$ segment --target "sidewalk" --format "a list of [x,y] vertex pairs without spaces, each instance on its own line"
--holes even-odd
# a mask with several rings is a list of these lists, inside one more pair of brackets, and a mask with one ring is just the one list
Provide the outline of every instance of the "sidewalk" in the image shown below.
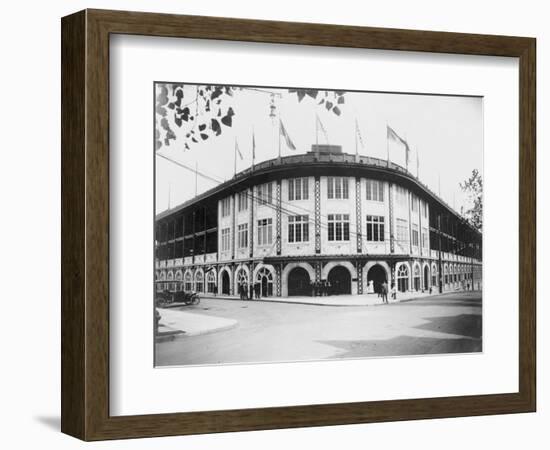
[[237,326],[238,322],[233,319],[229,319],[188,312],[174,309],[161,308],[157,308],[161,316],[156,341],[159,342],[170,340],[182,335],[189,336],[193,336],[226,330]]
[[[324,297],[320,296],[315,297],[311,296],[275,297],[268,297],[251,300],[256,301],[305,304],[331,306],[374,306],[383,304],[382,298],[375,294],[363,294],[361,295],[344,295],[328,296]],[[424,292],[411,292],[403,293],[399,292],[396,300],[392,299],[388,296],[388,303],[397,303],[422,298],[426,298],[440,295],[451,294],[455,294],[461,292],[473,292],[471,291],[462,291],[458,290],[447,291],[442,293],[434,292],[431,294]],[[201,298],[228,300],[240,300],[239,296],[219,295],[201,295]]]

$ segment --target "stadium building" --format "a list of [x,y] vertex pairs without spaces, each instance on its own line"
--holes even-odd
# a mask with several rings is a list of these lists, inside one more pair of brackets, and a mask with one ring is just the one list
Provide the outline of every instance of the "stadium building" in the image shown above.
[[237,174],[232,178],[180,205],[156,215],[155,235],[155,279],[157,290],[182,290],[221,295],[238,295],[238,286],[257,285],[262,297],[273,296],[364,294],[377,292],[384,281],[401,292],[419,291],[438,292],[482,288],[482,234],[404,168],[386,160],[343,153],[340,146],[312,145],[312,151],[305,154],[275,158],[255,165]]

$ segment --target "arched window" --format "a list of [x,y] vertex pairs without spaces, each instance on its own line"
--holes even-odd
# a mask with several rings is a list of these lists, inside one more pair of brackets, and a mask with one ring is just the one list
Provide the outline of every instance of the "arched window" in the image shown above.
[[195,291],[198,292],[203,292],[204,290],[204,274],[202,270],[198,270],[195,274]]
[[216,293],[216,276],[213,270],[210,270],[207,274],[207,292],[212,293]]
[[184,276],[184,285],[185,291],[187,291],[188,292],[193,290],[193,280],[192,275],[190,271],[187,271]]
[[262,267],[262,268],[258,270],[256,277],[256,281],[260,286],[260,297],[268,297],[273,295],[273,275],[271,271],[266,267]]
[[244,285],[244,286],[248,287],[248,276],[245,270],[241,268],[237,273],[237,286]]
[[398,289],[401,292],[405,292],[408,290],[409,272],[407,266],[403,263],[399,268],[397,273]]
[[160,281],[164,281],[166,279],[166,275],[164,271],[163,270],[160,274]]
[[172,271],[169,271],[167,277],[167,281],[173,281],[174,277],[174,275]]

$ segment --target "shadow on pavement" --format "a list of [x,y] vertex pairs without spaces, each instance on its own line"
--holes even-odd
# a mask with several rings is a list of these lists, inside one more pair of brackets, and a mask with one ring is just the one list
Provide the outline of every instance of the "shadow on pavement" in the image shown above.
[[450,334],[463,336],[475,339],[480,339],[482,336],[482,316],[474,314],[463,314],[455,316],[433,317],[423,318],[429,322],[413,327],[418,329]]
[[425,306],[433,306],[466,307],[477,307],[481,308],[482,304],[481,300],[451,300],[443,301],[438,299],[436,300],[432,300],[424,298],[419,298],[417,299],[405,300],[400,303],[404,305]]
[[390,356],[404,356],[434,354],[457,353],[467,353],[482,352],[481,340],[468,338],[447,339],[409,336],[403,335],[385,340],[340,340],[316,341],[342,350],[331,358],[352,358]]

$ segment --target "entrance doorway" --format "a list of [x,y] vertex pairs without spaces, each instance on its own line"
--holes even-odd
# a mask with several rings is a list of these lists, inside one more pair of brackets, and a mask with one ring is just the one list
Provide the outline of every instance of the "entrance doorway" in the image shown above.
[[273,275],[270,270],[263,266],[258,272],[256,278],[257,282],[259,282],[260,286],[260,297],[269,297],[273,295]]
[[375,293],[381,293],[381,287],[383,282],[387,282],[387,277],[385,269],[378,263],[370,268],[367,274],[367,286],[370,286],[372,281],[373,288]]
[[312,292],[309,273],[304,268],[300,267],[296,267],[291,270],[288,276],[288,296],[310,296]]
[[230,280],[228,272],[225,269],[222,273],[222,294],[229,295],[230,293]]
[[351,275],[347,268],[341,266],[337,266],[330,270],[328,275],[327,280],[330,284],[329,295],[334,295],[351,294]]

